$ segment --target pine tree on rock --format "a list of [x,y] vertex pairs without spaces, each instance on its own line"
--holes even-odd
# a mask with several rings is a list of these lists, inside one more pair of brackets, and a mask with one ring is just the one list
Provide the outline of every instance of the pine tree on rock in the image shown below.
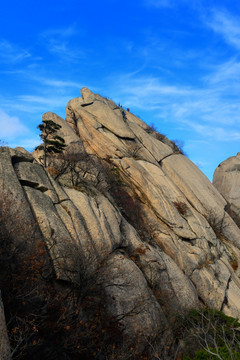
[[44,143],[40,145],[35,148],[35,150],[43,150],[43,157],[44,167],[46,167],[46,163],[47,155],[50,153],[60,153],[64,150],[66,146],[65,141],[61,136],[57,135],[57,131],[62,127],[58,124],[51,120],[43,120],[43,123],[38,125],[37,127],[41,132],[40,136],[43,142]]

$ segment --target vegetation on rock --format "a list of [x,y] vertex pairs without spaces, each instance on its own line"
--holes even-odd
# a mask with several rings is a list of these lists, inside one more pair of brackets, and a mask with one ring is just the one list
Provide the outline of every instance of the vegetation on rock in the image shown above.
[[43,161],[44,167],[46,167],[47,161],[47,155],[50,153],[60,153],[64,150],[66,146],[65,141],[61,136],[57,135],[57,131],[62,127],[54,122],[55,121],[49,120],[42,120],[43,123],[38,125],[38,128],[41,132],[40,136],[44,143],[40,145],[35,148],[35,150],[43,150]]

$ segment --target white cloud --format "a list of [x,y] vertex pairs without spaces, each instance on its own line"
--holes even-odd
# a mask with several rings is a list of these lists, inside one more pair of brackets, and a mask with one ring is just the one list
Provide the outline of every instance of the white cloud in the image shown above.
[[149,107],[152,109],[160,108],[163,103],[167,102],[172,102],[175,97],[183,97],[192,96],[194,91],[192,88],[188,87],[173,85],[169,85],[155,77],[145,76],[140,76],[136,73],[137,74],[131,73],[133,74],[121,75],[119,76],[119,80],[115,80],[118,86],[118,90],[123,94],[127,94],[128,100],[128,104],[130,103],[134,104],[140,108],[145,109],[149,109]]
[[214,31],[222,36],[226,42],[234,46],[238,49],[240,49],[240,18],[235,16],[235,17],[225,10],[214,10],[210,19],[209,18],[208,24]]
[[[232,90],[233,86],[233,82],[240,86],[240,62],[239,62],[235,59],[231,59],[226,62],[220,65],[215,67],[215,71],[204,78],[204,79],[212,84],[215,84],[219,83],[228,82],[231,87]],[[222,90],[225,89],[226,88],[222,88]]]
[[79,90],[82,86],[83,88],[83,84],[71,81],[67,81],[54,79],[44,78],[39,78],[38,81],[45,85],[60,88],[79,88]]
[[65,108],[65,107],[69,100],[69,96],[60,96],[57,94],[49,94],[52,92],[50,92],[44,96],[34,95],[22,95],[17,98],[17,104],[24,106],[25,110],[25,111],[32,112],[32,110],[37,111],[43,108],[46,109],[46,107],[51,108],[49,109],[56,108]]
[[21,61],[27,58],[31,57],[30,53],[27,51],[21,48],[17,45],[11,43],[5,40],[0,40],[0,62],[9,63],[16,63]]
[[[116,94],[116,98],[121,98],[121,102],[126,106],[134,107],[143,111],[155,111],[155,119],[156,117],[156,109],[159,113],[158,118],[163,123],[174,124],[174,129],[181,131],[191,131],[206,138],[221,141],[238,141],[240,138],[240,91],[235,93],[226,91],[227,87],[231,85],[233,81],[227,81],[227,86],[222,87],[222,83],[212,83],[209,79],[200,86],[195,85],[187,86],[180,84],[167,85],[166,81],[161,81],[157,78],[152,77],[135,75],[121,75],[116,82],[117,87],[115,90]],[[217,77],[217,72],[210,75],[212,78]]]
[[27,132],[28,133],[29,133],[29,129],[24,125],[21,122],[18,117],[13,116],[13,117],[8,115],[7,113],[1,110],[0,111],[0,127],[1,131],[0,132],[1,140],[4,140],[5,138],[10,139],[16,138],[18,136],[25,136]]
[[86,53],[82,49],[76,48],[74,48],[70,45],[69,45],[68,41],[64,41],[56,39],[49,39],[48,46],[47,46],[50,53],[51,53],[58,56],[58,57],[64,61],[76,63],[80,60],[86,57]]
[[83,58],[85,58],[85,51],[79,48],[77,48],[71,45],[71,38],[75,35],[80,33],[76,29],[75,25],[71,25],[70,27],[64,28],[49,29],[43,32],[40,37],[50,53],[57,56],[64,61],[76,63]]
[[19,98],[20,102],[26,102],[38,104],[51,105],[52,103],[52,98],[44,97],[45,96],[31,95],[20,95]]
[[193,121],[185,121],[185,124],[189,127],[193,129],[198,133],[203,136],[204,136],[205,139],[210,138],[214,138],[215,141],[227,142],[238,141],[240,140],[240,129],[238,130],[234,130],[231,128],[227,127],[223,127],[213,126],[210,124],[204,124],[197,123]]

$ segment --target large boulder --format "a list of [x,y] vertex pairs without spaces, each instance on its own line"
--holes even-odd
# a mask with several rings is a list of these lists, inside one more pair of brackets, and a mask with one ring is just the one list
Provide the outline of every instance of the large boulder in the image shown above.
[[213,184],[222,195],[228,203],[227,210],[239,227],[240,225],[240,186],[239,188],[240,180],[240,153],[236,153],[238,154],[229,158],[219,164],[214,173],[213,180]]

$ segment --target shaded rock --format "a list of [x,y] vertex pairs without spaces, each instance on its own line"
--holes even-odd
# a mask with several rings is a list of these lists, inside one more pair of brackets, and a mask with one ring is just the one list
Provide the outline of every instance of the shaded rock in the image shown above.
[[5,319],[4,310],[4,309],[1,296],[1,290],[0,293],[0,356],[1,360],[9,360],[11,355],[11,350],[7,332],[7,328]]
[[226,208],[226,210],[234,220],[240,227],[240,192],[239,188],[240,178],[240,152],[235,156],[231,157],[219,164],[214,173],[213,178],[213,184],[225,199],[229,205]]
[[71,255],[74,256],[74,251],[70,245],[73,241],[70,234],[67,230],[65,224],[61,221],[55,208],[50,198],[46,195],[40,191],[31,187],[24,186],[24,190],[26,194],[28,200],[33,210],[36,219],[43,235],[51,257],[57,277],[57,278],[65,280],[70,280],[75,270],[71,259]]
[[134,253],[137,258],[137,263],[154,291],[156,297],[167,313],[168,313],[170,308],[171,312],[184,310],[185,309],[197,308],[199,305],[196,290],[190,280],[169,256],[163,252],[159,252],[154,248],[148,245],[147,246],[142,243],[134,250]]
[[41,238],[36,225],[36,222],[29,203],[26,198],[22,187],[14,170],[12,162],[12,157],[16,155],[18,156],[18,152],[13,151],[8,148],[0,148],[0,194],[1,192],[0,201],[0,205],[1,219],[4,224],[6,234],[17,243],[20,241],[26,241],[26,238],[36,239]]
[[231,275],[231,274],[228,268],[221,260],[218,260],[214,263],[208,262],[204,268],[194,270],[193,274],[191,275],[191,279],[197,288],[198,294],[205,304],[211,308],[216,308],[222,310],[225,301],[225,297],[227,293],[228,285]]
[[240,303],[240,297],[239,284],[238,284],[230,279],[226,291],[226,300],[227,298],[226,305],[224,302],[222,309],[226,315],[232,316],[238,319],[240,318],[239,306],[240,306],[239,301]]
[[138,339],[142,337],[155,335],[166,326],[166,318],[160,306],[148,286],[147,282],[142,273],[133,261],[132,261],[122,254],[116,253],[107,260],[106,269],[103,275],[107,297],[107,304],[108,310],[124,326],[124,332],[127,333],[130,338]]
[[[84,247],[83,241],[90,242],[92,247],[101,258],[107,257],[113,250],[121,246],[122,241],[122,237],[120,229],[121,219],[120,215],[106,198],[102,194],[93,198],[85,194],[72,189],[66,189],[66,191],[73,204],[75,205],[79,212],[79,218],[74,219],[75,223],[81,219],[81,226],[85,231],[85,236],[80,236],[82,244]],[[65,206],[64,202],[61,206]],[[86,246],[86,252],[88,249]]]
[[10,149],[10,153],[12,157],[12,162],[15,163],[23,161],[26,162],[33,162],[34,158],[32,154],[25,150],[24,148],[20,147],[16,147],[14,150]]

